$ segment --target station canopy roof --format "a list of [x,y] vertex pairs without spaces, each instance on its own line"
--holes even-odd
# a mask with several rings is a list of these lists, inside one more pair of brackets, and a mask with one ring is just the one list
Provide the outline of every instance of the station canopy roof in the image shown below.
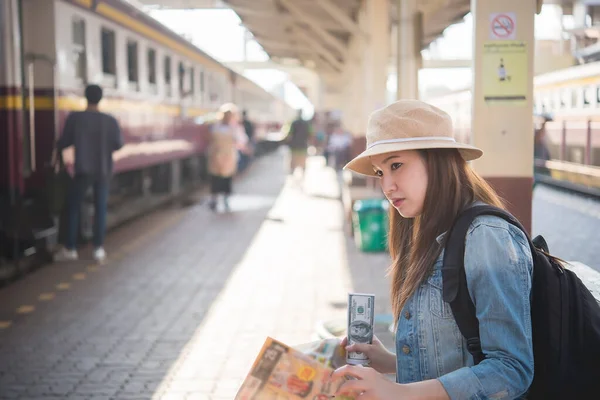
[[[237,13],[244,24],[272,59],[276,61],[296,60],[306,66],[340,73],[346,60],[350,38],[356,35],[367,37],[367,33],[360,30],[357,21],[357,15],[363,0],[228,0],[223,2]],[[426,47],[443,33],[449,25],[460,21],[470,10],[470,0],[419,0],[417,4],[422,17],[420,21],[424,32],[420,39],[422,48]],[[397,24],[397,0],[390,0],[390,24]]]
[[[366,38],[366,32],[362,32],[357,23],[357,15],[362,3],[370,0],[134,0],[138,3],[166,8],[219,8],[228,7],[234,10],[247,28],[273,61],[284,63],[295,63],[317,69],[321,72],[339,73],[347,60],[350,39],[357,34]],[[417,0],[418,8],[421,13],[420,23],[422,27],[421,48],[425,48],[443,33],[448,26],[461,20],[470,10],[470,0]],[[390,22],[393,27],[397,22],[397,8],[398,0],[390,0]]]

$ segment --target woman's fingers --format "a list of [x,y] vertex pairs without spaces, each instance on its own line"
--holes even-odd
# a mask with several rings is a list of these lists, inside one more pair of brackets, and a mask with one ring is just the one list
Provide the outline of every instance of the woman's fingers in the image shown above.
[[343,383],[338,389],[335,394],[336,397],[341,394],[360,393],[365,392],[369,386],[369,383],[364,380],[350,380]]
[[358,366],[347,365],[334,371],[330,379],[346,378],[350,377],[355,379],[349,379],[343,382],[335,393],[336,396],[340,394],[349,393],[362,393],[372,389],[374,384],[376,384],[377,372],[371,368]]
[[364,379],[369,373],[373,371],[371,368],[358,366],[348,365],[339,368],[334,371],[329,379],[333,380],[344,377],[349,376],[353,377],[357,379]]
[[371,349],[371,345],[367,344],[356,343],[356,344],[351,345],[346,347],[346,351],[349,352],[359,352],[363,353],[368,354],[370,349]]

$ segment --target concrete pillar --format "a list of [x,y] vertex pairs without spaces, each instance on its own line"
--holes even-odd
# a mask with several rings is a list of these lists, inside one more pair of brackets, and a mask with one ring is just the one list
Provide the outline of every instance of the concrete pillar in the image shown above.
[[418,86],[418,71],[420,64],[420,45],[422,33],[422,28],[420,22],[420,16],[418,11],[417,0],[397,0],[396,8],[398,13],[397,18],[399,25],[397,31],[397,47],[396,51],[397,57],[397,99],[417,99],[419,95]]
[[473,163],[475,170],[493,186],[505,200],[509,210],[518,218],[527,229],[531,229],[532,178],[533,170],[533,64],[535,43],[534,38],[534,15],[536,11],[536,0],[471,0],[471,6],[474,22],[474,32],[472,132],[473,144],[484,151],[484,156]]
[[353,144],[352,153],[357,154],[365,149],[365,133],[368,117],[371,112],[386,105],[386,98],[387,74],[390,52],[390,8],[388,0],[370,0],[364,2],[357,19],[362,30],[367,33],[368,40],[356,34],[352,39],[349,46],[345,69],[342,79],[343,90],[342,95],[343,104],[342,108],[343,124],[356,138]]
[[369,39],[364,48],[364,54],[363,61],[364,67],[363,71],[364,75],[364,99],[363,104],[364,110],[363,121],[365,128],[367,119],[371,112],[386,105],[387,83],[388,65],[390,53],[390,5],[389,0],[370,0],[365,2],[366,12],[366,29]]
[[[365,93],[364,70],[365,66],[364,53],[364,43],[354,37],[351,41],[348,48],[348,52],[343,73],[339,84],[341,88],[340,104],[339,107],[342,113],[342,124],[356,137],[360,137],[364,136],[365,125],[364,122],[364,106],[362,101],[365,97]],[[358,20],[358,23],[363,26],[365,14],[361,9]]]
[[582,28],[588,26],[587,20],[588,14],[588,5],[582,0],[576,0],[573,4],[573,22],[575,28]]
[[359,136],[364,133],[364,129],[361,125],[362,121],[362,109],[359,99],[362,99],[364,95],[361,79],[361,73],[362,63],[354,63],[348,66],[350,70],[349,73],[348,86],[343,99],[343,120],[347,127],[355,136]]

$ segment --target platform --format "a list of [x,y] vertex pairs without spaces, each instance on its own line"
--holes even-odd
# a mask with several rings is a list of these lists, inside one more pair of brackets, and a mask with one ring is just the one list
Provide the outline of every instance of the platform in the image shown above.
[[[236,182],[231,214],[211,213],[200,194],[182,206],[167,207],[109,234],[107,246],[109,261],[100,267],[89,261],[51,265],[0,291],[0,399],[232,399],[267,334],[292,345],[314,340],[323,322],[344,320],[348,291],[374,292],[377,296],[376,309],[378,316],[389,315],[388,286],[385,277],[388,255],[359,253],[343,226],[343,211],[337,175],[319,157],[310,158],[305,185],[285,175],[284,150],[260,158]],[[569,259],[576,257],[600,270],[597,245],[600,203],[539,186],[534,195],[534,230],[542,230],[559,256]],[[89,250],[81,255],[91,260]]]

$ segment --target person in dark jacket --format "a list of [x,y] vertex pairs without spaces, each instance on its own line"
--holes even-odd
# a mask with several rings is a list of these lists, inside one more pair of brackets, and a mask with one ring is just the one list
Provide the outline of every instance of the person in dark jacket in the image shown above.
[[289,173],[293,175],[296,168],[301,168],[303,175],[304,173],[306,165],[307,152],[312,131],[309,122],[302,118],[302,109],[298,110],[297,118],[291,123],[286,141],[290,149],[290,160]]
[[252,152],[254,148],[254,138],[255,128],[253,123],[249,119],[247,111],[243,109],[242,116],[242,123],[245,132],[248,139],[246,146],[245,151],[239,150],[239,156],[238,171],[242,171],[246,169],[249,165],[251,161],[252,157]]
[[68,220],[66,242],[62,253],[59,258],[65,260],[78,260],[77,239],[79,231],[79,221],[81,204],[88,187],[93,186],[94,204],[94,233],[93,238],[94,250],[93,257],[99,262],[105,261],[106,253],[103,247],[106,227],[106,218],[110,179],[113,169],[112,153],[124,146],[120,127],[116,119],[112,116],[99,111],[98,105],[103,96],[102,88],[97,85],[88,85],[85,90],[85,96],[87,100],[87,110],[70,113],[66,120],[62,135],[56,145],[58,152],[73,145],[75,154],[74,169],[74,175],[70,184],[67,202]]
[[546,134],[546,123],[552,120],[545,116],[543,120],[542,120],[540,128],[535,131],[534,140],[534,158],[546,161],[551,158],[547,143]]
[[534,135],[534,166],[533,185],[534,189],[538,181],[537,175],[549,175],[549,170],[544,166],[540,165],[536,165],[536,162],[539,163],[543,161],[547,161],[551,159],[551,155],[548,147],[546,135],[546,123],[549,121],[553,121],[551,117],[544,115],[542,117],[542,121],[540,125],[540,128],[535,130]]

